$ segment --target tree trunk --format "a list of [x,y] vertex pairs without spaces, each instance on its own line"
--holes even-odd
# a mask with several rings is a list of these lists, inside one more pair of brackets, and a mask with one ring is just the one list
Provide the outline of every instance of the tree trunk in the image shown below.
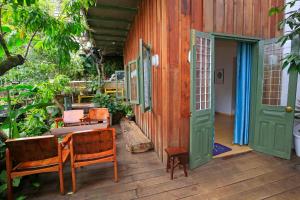
[[58,99],[55,97],[53,100],[56,105],[57,105],[63,115],[64,110],[64,106],[60,103]]
[[11,56],[9,57],[5,60],[0,63],[0,76],[1,76],[11,69],[17,66],[24,64],[25,60],[22,55],[14,55],[16,56]]
[[97,79],[98,77],[98,86],[102,85],[101,84],[101,72],[99,66],[100,65],[102,65],[97,63],[96,64],[96,68],[98,75]]

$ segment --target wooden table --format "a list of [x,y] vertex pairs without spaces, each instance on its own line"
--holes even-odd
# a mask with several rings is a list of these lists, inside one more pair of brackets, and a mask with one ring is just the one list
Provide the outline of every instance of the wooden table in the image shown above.
[[91,130],[96,129],[101,129],[109,127],[107,123],[98,123],[100,124],[86,125],[77,126],[65,127],[51,129],[48,133],[47,131],[44,135],[51,135],[60,136],[64,136],[72,132],[83,131]]

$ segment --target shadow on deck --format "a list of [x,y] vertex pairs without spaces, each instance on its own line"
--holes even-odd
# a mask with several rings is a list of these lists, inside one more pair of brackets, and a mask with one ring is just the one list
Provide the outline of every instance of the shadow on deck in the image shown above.
[[[184,177],[182,170],[176,169],[173,182],[170,178],[169,174],[165,172],[165,167],[160,161],[154,152],[150,152],[139,154],[132,154],[126,151],[122,134],[118,134],[117,140],[119,168],[119,182],[114,184],[113,177],[113,168],[112,164],[101,164],[82,168],[77,171],[77,192],[74,194],[68,193],[60,196],[59,187],[58,175],[54,173],[44,174],[40,174],[41,186],[37,191],[27,186],[22,193],[30,199],[56,200],[63,199],[134,199],[138,198],[143,199],[179,199],[183,198],[192,199],[300,199],[300,171],[296,169],[295,164],[300,162],[300,159],[295,157],[290,161],[280,159],[252,152],[246,154],[224,159],[215,159],[208,164],[194,170],[190,171],[188,178]],[[64,170],[65,188],[66,192],[71,191],[71,175],[69,165],[66,165]]]

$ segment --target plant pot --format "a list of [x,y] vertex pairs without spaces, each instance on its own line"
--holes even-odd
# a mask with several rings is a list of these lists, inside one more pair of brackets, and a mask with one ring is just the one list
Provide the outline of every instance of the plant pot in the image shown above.
[[124,117],[123,113],[119,112],[117,112],[113,114],[112,117],[112,125],[119,124],[122,117]]
[[133,115],[131,116],[126,116],[127,119],[131,121],[135,121],[135,116]]
[[294,137],[294,141],[295,149],[297,156],[300,157],[300,124],[299,124],[295,126],[294,129],[293,133]]

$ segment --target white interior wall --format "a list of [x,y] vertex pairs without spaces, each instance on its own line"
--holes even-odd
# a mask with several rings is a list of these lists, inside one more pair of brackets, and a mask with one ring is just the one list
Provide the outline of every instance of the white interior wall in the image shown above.
[[215,84],[215,111],[221,113],[229,115],[234,115],[235,111],[235,86],[236,78],[235,73],[236,75],[236,62],[237,46],[237,42],[228,40],[218,40],[218,38],[215,42],[215,70],[224,68],[224,84]]
[[[288,87],[289,81],[289,76],[287,72],[287,69],[284,69],[282,73],[282,79],[281,98],[281,105],[283,106],[287,106]],[[289,14],[291,11],[300,9],[300,1],[297,1],[295,5],[292,8],[288,7],[287,8],[285,11],[285,17],[287,18]],[[288,42],[284,45],[284,49],[283,54],[285,55],[290,52],[291,48],[291,42]],[[300,76],[298,76],[297,93],[297,99],[300,99]],[[290,28],[287,24],[284,28],[284,33],[288,33],[290,30]],[[292,0],[286,0],[286,2],[290,2]]]
[[[287,104],[288,86],[289,81],[288,74],[286,71],[287,70],[284,70],[282,75],[282,80],[281,99],[281,105],[286,106]],[[291,7],[293,8],[287,7],[285,17],[288,17],[289,14],[288,13],[294,10],[296,10],[300,9],[300,1],[297,1],[295,5],[295,6]],[[296,103],[297,105],[297,100],[300,100],[300,75],[298,75],[297,90]],[[289,43],[288,43],[283,47],[285,47],[284,54],[287,53],[289,53],[291,44]],[[287,33],[290,31],[290,28],[287,24],[284,29],[284,32]],[[299,120],[295,120],[295,121],[294,125],[297,126],[300,122]],[[292,1],[290,0],[286,0],[286,2]],[[300,106],[299,103],[298,106]]]

